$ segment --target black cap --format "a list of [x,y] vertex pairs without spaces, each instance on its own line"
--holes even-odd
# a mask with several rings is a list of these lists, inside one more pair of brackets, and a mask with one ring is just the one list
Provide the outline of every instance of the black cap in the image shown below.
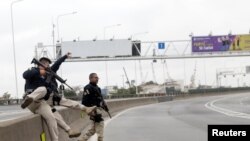
[[52,62],[49,58],[45,57],[43,57],[38,60],[40,61],[45,60],[49,62],[50,65]]

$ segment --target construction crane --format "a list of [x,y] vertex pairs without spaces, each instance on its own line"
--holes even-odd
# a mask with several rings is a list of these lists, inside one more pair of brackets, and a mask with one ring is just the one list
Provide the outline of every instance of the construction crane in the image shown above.
[[127,80],[128,86],[129,84],[129,88],[131,88],[131,84],[127,75],[125,68],[123,66],[123,68],[125,75],[125,76]]
[[145,79],[143,79],[143,75],[141,63],[141,60],[139,60],[139,67],[140,71],[141,83],[144,84],[145,83]]
[[195,88],[196,87],[195,83],[196,69],[196,61],[195,63],[194,72],[191,77],[191,81],[190,88]]
[[154,68],[153,63],[155,62],[151,62],[152,70],[153,78],[153,80],[156,84],[156,77]]
[[[146,82],[148,74],[148,72],[146,72],[146,73],[142,80],[143,80],[143,82]],[[145,83],[141,83],[143,84]]]
[[[172,82],[174,81],[171,77],[169,73],[169,71],[168,66],[166,62],[164,62],[165,68],[166,68],[167,78],[169,80]],[[164,61],[165,61],[165,60],[164,59]]]
[[45,45],[42,43],[38,43],[35,47],[35,58],[37,59],[41,57],[44,57],[53,58],[53,57],[48,50],[48,47],[54,47],[50,45]]

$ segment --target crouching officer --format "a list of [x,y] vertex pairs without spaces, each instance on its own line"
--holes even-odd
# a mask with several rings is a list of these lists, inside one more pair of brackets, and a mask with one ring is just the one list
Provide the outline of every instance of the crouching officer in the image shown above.
[[99,79],[96,73],[91,73],[89,76],[90,83],[84,87],[84,92],[82,100],[82,104],[88,107],[95,106],[97,106],[97,108],[95,111],[94,110],[90,116],[91,124],[91,128],[86,132],[84,136],[82,136],[80,140],[77,141],[87,141],[90,137],[96,133],[97,133],[98,139],[98,141],[103,141],[104,124],[104,120],[102,116],[102,110],[101,108],[105,103],[101,94],[101,90],[98,86],[97,84]]
[[[58,141],[58,136],[59,134],[57,124],[61,127],[68,133],[69,137],[77,137],[81,134],[79,133],[81,132],[72,130],[65,122],[62,117],[59,113],[58,111],[52,111],[49,102],[48,102],[56,91],[57,85],[55,78],[51,81],[47,81],[50,77],[48,73],[47,73],[45,69],[49,67],[51,68],[52,71],[56,72],[59,68],[61,64],[65,59],[69,57],[70,53],[67,54],[60,58],[50,67],[51,62],[51,60],[45,57],[40,58],[39,60],[42,65],[38,65],[38,66],[27,70],[23,73],[23,77],[25,80],[25,89],[26,95],[24,96],[24,100],[21,106],[23,109],[27,107],[31,112],[35,114],[39,114],[44,118],[47,123],[51,138],[52,141]],[[86,112],[87,113],[91,113],[95,108],[96,107],[92,107],[88,108],[75,101],[68,100],[64,98],[61,98],[62,107],[63,106],[78,109]]]

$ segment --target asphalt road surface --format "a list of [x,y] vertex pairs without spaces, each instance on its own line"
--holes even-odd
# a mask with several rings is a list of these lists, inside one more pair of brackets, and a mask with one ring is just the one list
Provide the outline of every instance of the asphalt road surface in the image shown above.
[[207,124],[250,124],[250,93],[243,93],[241,94],[218,96],[210,96],[181,100],[172,101],[158,104],[154,104],[130,109],[121,113],[117,116],[112,119],[113,120],[106,121],[105,134],[105,141],[207,141]]
[[24,110],[19,106],[21,105],[8,105],[6,106],[0,106],[0,122],[3,121],[5,121],[15,119],[31,114],[33,114],[26,109]]

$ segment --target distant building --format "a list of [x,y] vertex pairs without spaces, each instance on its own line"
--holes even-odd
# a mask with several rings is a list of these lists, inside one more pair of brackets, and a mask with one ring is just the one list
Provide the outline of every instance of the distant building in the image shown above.
[[184,81],[182,80],[167,80],[165,83],[166,88],[175,88],[173,89],[178,90],[184,92]]
[[102,95],[109,95],[115,93],[117,93],[118,89],[117,88],[119,87],[115,86],[107,86],[103,89],[101,89],[102,93]]

